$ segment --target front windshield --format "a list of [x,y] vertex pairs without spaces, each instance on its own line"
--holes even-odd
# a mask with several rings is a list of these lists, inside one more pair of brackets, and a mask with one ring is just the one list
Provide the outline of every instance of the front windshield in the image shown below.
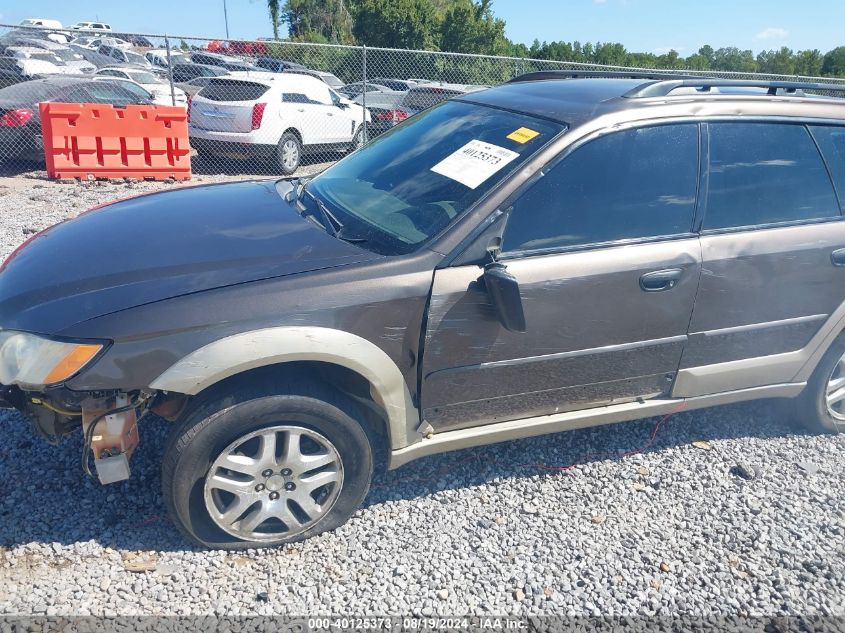
[[138,54],[127,51],[124,51],[128,62],[133,63],[144,65],[147,64],[146,59],[142,56]]
[[80,54],[76,53],[69,49],[59,49],[53,52],[56,56],[65,61],[75,61],[83,58]]
[[566,128],[561,124],[484,106],[458,102],[448,102],[425,112],[392,130],[327,170],[307,184],[307,190],[324,203],[343,226],[343,236],[353,239],[363,247],[382,254],[393,255],[412,252],[436,235],[547,142]]
[[128,72],[130,78],[136,82],[143,85],[156,84],[160,82],[153,74],[145,72]]
[[63,66],[65,65],[64,61],[52,53],[46,51],[42,53],[33,53],[29,55],[29,58],[33,60],[44,61],[59,66]]

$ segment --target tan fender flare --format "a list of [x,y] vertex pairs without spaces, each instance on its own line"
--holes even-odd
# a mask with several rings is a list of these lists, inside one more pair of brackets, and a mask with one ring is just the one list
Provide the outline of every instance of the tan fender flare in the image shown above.
[[224,379],[255,368],[297,361],[317,361],[338,365],[358,373],[370,382],[373,399],[387,412],[391,449],[402,448],[421,439],[416,430],[419,425],[419,417],[402,374],[393,360],[382,350],[371,342],[354,334],[330,328],[305,326],[282,326],[245,332],[220,339],[196,350],[170,367],[149,385],[153,389],[195,395]]

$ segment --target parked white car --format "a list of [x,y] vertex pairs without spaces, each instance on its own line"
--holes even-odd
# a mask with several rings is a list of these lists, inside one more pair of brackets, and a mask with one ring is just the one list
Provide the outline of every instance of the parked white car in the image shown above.
[[50,40],[42,39],[31,37],[14,37],[9,44],[12,46],[24,47],[34,49],[39,49],[59,57],[67,66],[75,72],[88,73],[93,72],[96,68],[92,63],[88,61],[78,52],[65,45],[60,44]]
[[54,29],[62,29],[63,27],[60,21],[52,19],[36,18],[26,18],[19,23],[20,26],[33,26]]
[[110,25],[102,22],[97,22],[83,21],[69,27],[70,29],[79,30],[84,30],[111,31],[112,29]]
[[364,121],[370,121],[369,113],[363,108],[340,96],[320,80],[307,75],[282,73],[246,78],[216,78],[209,82],[191,101],[189,113],[189,132],[192,144],[198,153],[241,158],[261,158],[275,160],[282,174],[291,174],[299,167],[303,154],[319,152],[352,151],[364,143]]
[[169,68],[169,64],[176,65],[190,63],[190,57],[180,51],[171,49],[170,54],[170,64],[168,62],[168,55],[166,49],[152,49],[144,52],[144,57],[155,67],[165,69]]
[[49,51],[40,48],[11,46],[6,48],[4,55],[8,57],[13,57],[24,63],[18,65],[27,76],[35,75],[68,74],[74,74],[78,72],[75,68],[69,66],[58,56]]
[[72,44],[92,50],[96,50],[104,45],[119,48],[125,50],[130,50],[132,47],[131,43],[119,38],[109,36],[107,37],[96,37],[86,36],[75,38],[72,42]]
[[171,91],[169,82],[163,81],[150,72],[142,69],[136,69],[125,67],[107,67],[96,70],[95,77],[113,77],[134,82],[138,84],[152,95],[153,102],[158,105],[172,105],[187,106],[187,97],[184,91],[174,85],[173,92],[173,101],[171,97]]

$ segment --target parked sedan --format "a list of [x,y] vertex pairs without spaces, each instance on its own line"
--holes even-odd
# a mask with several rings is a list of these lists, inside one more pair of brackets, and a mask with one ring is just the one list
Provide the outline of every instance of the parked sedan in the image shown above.
[[419,85],[411,89],[406,93],[398,108],[400,121],[421,111],[454,97],[485,89],[487,86],[430,82],[425,84]]
[[13,57],[28,63],[33,69],[31,74],[45,75],[60,74],[76,74],[80,72],[76,66],[69,66],[58,56],[52,52],[38,48],[12,46],[5,49],[5,56],[9,57]]
[[181,64],[190,63],[190,57],[178,50],[171,50],[168,57],[168,49],[153,49],[145,52],[144,56],[154,67],[164,69]]
[[50,40],[38,38],[13,36],[2,38],[2,45],[6,47],[24,47],[28,49],[38,49],[51,54],[59,58],[67,67],[75,72],[80,72],[84,73],[93,72],[96,68],[92,63],[88,61],[79,53],[73,50],[68,46],[60,44]]
[[173,64],[172,73],[173,80],[179,84],[189,82],[195,78],[206,77],[213,77],[225,75],[229,72],[226,69],[219,66],[196,63],[182,63],[178,64]]
[[77,103],[108,103],[118,106],[124,106],[136,103],[149,103],[113,81],[97,80],[92,77],[64,75],[24,82],[0,89],[0,162],[10,159],[27,160],[43,160],[43,146],[38,103],[51,101]]
[[72,48],[81,54],[89,61],[98,67],[105,67],[112,66],[116,64],[126,64],[150,69],[153,67],[144,56],[129,50],[105,44],[100,45],[96,51],[91,49],[71,44]]
[[170,83],[160,79],[148,71],[123,66],[102,68],[95,73],[96,76],[114,77],[135,82],[151,93],[153,97],[153,102],[158,105],[176,105],[187,106],[187,98],[184,91],[174,86],[172,97]]

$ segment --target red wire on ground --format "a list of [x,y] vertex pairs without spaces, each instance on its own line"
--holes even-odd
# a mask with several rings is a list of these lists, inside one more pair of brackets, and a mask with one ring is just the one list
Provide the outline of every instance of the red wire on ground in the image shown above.
[[[624,458],[643,453],[653,444],[661,427],[668,419],[684,410],[689,403],[685,399],[678,407],[661,417],[655,425],[647,442],[638,448],[627,451],[621,454],[608,452],[600,453],[589,453],[584,455],[576,461],[564,466],[552,466],[541,463],[532,463],[516,464],[516,467],[558,472],[565,472],[570,471],[587,462],[608,457],[617,458]],[[435,481],[444,475],[453,471],[463,464],[474,461],[480,461],[487,456],[487,452],[480,452],[459,460],[437,471],[432,475],[423,477],[414,475],[393,480],[387,484],[374,484],[372,488],[387,488],[399,483],[414,481],[419,482],[428,482]]]

